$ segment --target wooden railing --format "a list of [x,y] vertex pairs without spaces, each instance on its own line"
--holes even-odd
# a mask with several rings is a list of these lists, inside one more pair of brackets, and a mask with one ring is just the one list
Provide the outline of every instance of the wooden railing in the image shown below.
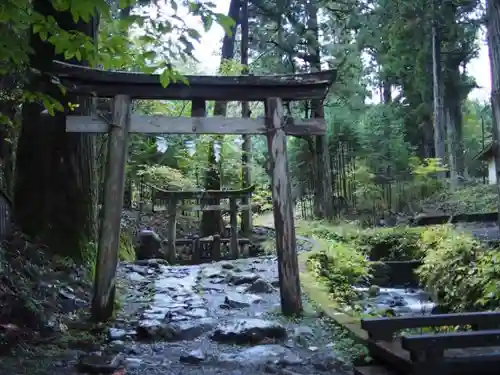
[[[415,375],[445,374],[478,375],[498,373],[500,362],[500,312],[472,312],[468,313],[440,314],[421,316],[361,319],[361,326],[368,334],[370,351],[373,357],[395,371]],[[423,328],[435,328],[437,327],[469,327],[470,331],[456,332],[431,332],[406,334],[399,339],[394,338],[395,333],[403,330]],[[482,348],[481,352],[470,350],[473,348]],[[452,350],[456,353],[446,354]]]

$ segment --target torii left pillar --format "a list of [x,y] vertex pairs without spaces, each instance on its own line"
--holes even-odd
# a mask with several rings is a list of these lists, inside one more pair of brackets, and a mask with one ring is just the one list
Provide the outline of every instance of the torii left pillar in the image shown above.
[[112,124],[109,132],[107,161],[103,195],[103,213],[100,227],[98,245],[98,252],[94,285],[94,293],[92,303],[92,318],[96,321],[105,321],[113,316],[116,286],[116,270],[118,262],[121,216],[123,205],[125,178],[125,171],[128,149],[128,138],[131,120],[131,98],[126,95],[118,95],[114,98]]
[[289,175],[287,152],[283,103],[281,99],[271,98],[265,102],[266,112],[266,122],[272,181],[272,195],[274,219],[276,235],[276,247],[278,264],[281,304],[282,313],[287,316],[300,316],[303,312],[296,245],[296,238],[294,220],[294,212]]

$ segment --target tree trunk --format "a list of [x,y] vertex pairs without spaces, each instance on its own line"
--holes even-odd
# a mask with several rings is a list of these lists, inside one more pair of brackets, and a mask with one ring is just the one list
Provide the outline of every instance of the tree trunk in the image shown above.
[[[334,215],[333,198],[332,173],[331,169],[327,135],[316,136],[316,157],[317,171],[316,180],[315,207],[320,209],[316,214],[320,218],[333,219]],[[308,5],[307,11],[308,15],[308,20],[307,25],[310,37],[308,37],[308,52],[311,58],[311,72],[317,72],[321,70],[318,22],[318,9],[315,1],[311,0]],[[312,117],[319,118],[324,118],[324,109],[323,102],[319,100],[314,100],[311,104],[311,109]]]
[[[133,184],[133,178],[132,173],[129,172],[131,171],[127,171],[126,177],[126,181],[124,193],[124,198],[123,207],[126,209],[132,209]],[[120,10],[119,16],[121,20],[123,20],[130,16],[130,14],[132,9],[131,5],[127,7]],[[127,32],[125,33],[128,33],[128,29]]]
[[391,103],[392,101],[392,86],[390,81],[388,77],[386,76],[384,76],[382,84],[383,96],[383,103],[387,105]]
[[[241,58],[240,62],[244,68],[243,74],[248,74],[248,46],[249,42],[248,7],[248,0],[241,0],[241,52]],[[252,140],[250,135],[243,135],[242,152],[242,188],[245,188],[251,185],[251,178]],[[247,236],[252,232],[252,209],[242,212],[241,230]],[[248,102],[242,102],[242,118],[250,117],[250,110]],[[251,200],[246,197],[242,200],[244,205],[251,205]]]
[[[497,175],[498,201],[498,210],[500,213],[500,172],[499,174],[500,158],[499,146],[500,142],[500,0],[487,0],[487,20],[488,40],[491,75],[491,101],[493,116],[493,124],[492,133],[495,144],[494,151]],[[499,214],[498,224],[500,227],[500,216]]]
[[[14,153],[13,140],[15,137],[15,133],[14,128],[6,124],[0,124],[0,163],[3,171],[1,189],[10,197],[12,197],[12,191],[14,183],[13,172],[14,174],[14,160],[15,162]],[[0,113],[8,117],[10,121],[15,122],[17,113],[15,101],[8,100],[0,102]]]
[[429,114],[429,118],[427,115],[421,126],[422,140],[421,152],[418,153],[421,158],[430,158],[434,157],[435,153],[434,134],[434,127],[432,119]]
[[[444,164],[446,160],[445,139],[445,126],[443,112],[443,102],[441,84],[441,50],[439,32],[439,25],[434,15],[434,17],[432,28],[432,49],[433,71],[433,96],[434,128],[434,139],[435,157],[439,159]],[[445,174],[440,172],[439,177],[441,178],[445,178]]]
[[[49,245],[55,252],[81,260],[94,254],[86,254],[89,241],[95,242],[97,229],[96,200],[95,137],[89,134],[65,133],[65,114],[59,113],[54,117],[41,114],[41,107],[37,104],[24,105],[21,132],[18,143],[16,162],[16,182],[14,198],[15,216],[18,223],[27,234],[38,237]],[[56,12],[49,0],[38,0],[34,2],[34,9],[46,16],[53,16],[64,30],[77,30],[95,38],[97,29],[96,22],[74,24],[70,13]],[[55,54],[53,46],[43,42],[35,35],[31,36],[31,46],[34,50],[31,60],[31,66],[43,72],[49,70],[53,59],[64,59]],[[68,101],[79,104],[78,114],[91,114],[92,100],[66,97],[62,97],[58,88],[54,87],[48,93],[66,105]]]
[[[231,31],[231,35],[226,34],[223,39],[221,55],[221,63],[234,57],[234,49],[236,29],[239,21],[240,14],[240,0],[231,0],[228,14],[235,22]],[[205,178],[205,189],[220,190],[221,184],[216,161],[214,149],[216,143],[223,143],[223,136],[217,136],[210,144],[208,166]],[[203,211],[202,216],[202,236],[209,236],[218,233],[222,233],[222,219],[220,211]],[[227,103],[219,101],[214,104],[214,116],[226,116]],[[218,204],[216,201],[212,204]]]
[[445,109],[446,125],[448,144],[448,161],[450,173],[450,181],[453,188],[457,187],[462,179],[464,171],[463,150],[461,136],[462,118],[461,107],[461,100],[456,83],[460,82],[460,73],[457,65],[456,71],[452,72],[449,83],[450,83],[445,89],[444,105]]

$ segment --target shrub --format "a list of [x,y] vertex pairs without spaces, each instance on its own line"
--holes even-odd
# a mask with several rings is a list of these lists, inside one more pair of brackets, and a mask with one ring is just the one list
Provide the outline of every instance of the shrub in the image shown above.
[[379,228],[362,230],[354,225],[330,226],[320,222],[312,222],[302,226],[300,231],[307,235],[318,237],[324,240],[348,244],[369,257],[372,260],[406,260],[419,259],[423,257],[423,253],[419,243],[420,235],[424,229],[420,228],[401,227],[391,228]]
[[420,203],[420,210],[424,212],[448,214],[455,214],[478,212],[492,212],[497,210],[498,200],[498,194],[496,185],[480,184],[466,185],[453,190],[443,190],[433,195]]
[[255,212],[262,213],[272,211],[273,206],[272,205],[272,194],[270,190],[265,190],[261,188],[257,188],[252,195],[252,204],[253,208],[252,208]]
[[334,225],[321,221],[308,221],[299,223],[298,231],[306,236],[318,238],[323,240],[347,243],[353,241],[360,233],[359,227],[350,223],[343,223],[340,225]]
[[487,310],[498,309],[500,306],[500,249],[497,249],[479,254],[477,262],[477,272],[475,276],[475,280],[476,288],[480,289],[481,293],[480,297],[477,300],[475,306],[478,309],[489,309]]
[[447,311],[466,311],[476,309],[479,300],[483,294],[481,282],[478,282],[478,274],[483,273],[479,269],[477,259],[482,256],[481,244],[470,235],[456,231],[449,225],[427,228],[421,235],[420,244],[425,253],[423,264],[417,271],[420,281],[427,291],[432,293],[434,300]]
[[360,232],[354,240],[355,244],[372,260],[388,261],[393,260],[408,260],[419,259],[424,255],[419,245],[419,241],[422,230],[421,228],[398,227],[396,228],[379,228]]
[[420,228],[380,228],[362,231],[350,225],[333,227],[320,222],[314,222],[300,227],[303,233],[310,236],[314,234],[322,246],[323,250],[310,256],[307,262],[308,268],[315,278],[327,286],[334,300],[344,303],[354,303],[357,299],[357,294],[352,290],[351,285],[370,280],[376,270],[368,260],[389,260],[422,259],[423,264],[416,272],[423,287],[432,294],[433,298],[444,310],[454,312],[481,310],[490,310],[500,308],[500,249],[485,249],[481,243],[471,235],[457,231],[450,225],[444,225]]
[[167,190],[185,190],[193,188],[194,184],[190,179],[183,175],[181,171],[164,165],[140,165],[136,176],[143,178],[145,182]]
[[358,299],[356,292],[352,289],[351,285],[360,283],[360,282],[370,278],[370,266],[365,256],[349,245],[337,242],[330,242],[318,240],[322,246],[322,251],[312,254],[307,260],[307,265],[308,269],[314,276],[318,280],[326,285],[333,298],[337,301],[345,303],[353,302]]

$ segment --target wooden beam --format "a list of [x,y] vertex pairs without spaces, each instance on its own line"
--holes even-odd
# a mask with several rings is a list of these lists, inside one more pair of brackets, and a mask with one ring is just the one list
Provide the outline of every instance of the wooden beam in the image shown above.
[[278,262],[282,314],[289,316],[296,316],[301,315],[303,309],[301,295],[298,261],[297,256],[293,206],[289,174],[286,141],[286,135],[283,129],[284,122],[284,113],[282,101],[276,98],[266,100],[265,106],[268,131],[267,135],[272,179],[272,195],[274,219],[276,235],[276,247]]
[[[177,211],[190,211],[194,212],[199,211],[218,211],[229,212],[233,209],[230,205],[218,204],[212,205],[208,204],[204,205],[184,205],[177,208]],[[246,211],[251,210],[251,206],[243,204],[237,204],[235,207],[236,211]]]
[[131,99],[126,95],[117,95],[114,100],[113,111],[113,120],[114,126],[110,130],[108,142],[108,151],[106,171],[104,186],[104,198],[103,215],[99,234],[95,281],[94,282],[94,293],[92,303],[92,318],[97,321],[105,321],[112,317],[114,307],[116,270],[118,261],[119,241],[125,178],[125,167],[127,159],[128,141],[128,131],[130,127]]
[[382,340],[391,341],[395,332],[405,329],[428,327],[450,326],[471,325],[479,329],[495,329],[500,327],[500,312],[471,312],[469,313],[457,313],[447,314],[425,315],[402,317],[380,318],[371,318],[361,319],[361,327],[368,332],[370,338],[374,340]]
[[87,68],[56,61],[52,65],[52,72],[66,88],[68,92],[83,95],[90,95],[100,97],[114,97],[117,93],[126,94],[135,99],[191,100],[201,98],[205,100],[236,101],[263,101],[270,97],[279,97],[285,100],[299,100],[324,99],[336,77],[336,70],[313,73],[264,76],[185,76],[185,81],[173,82],[166,87],[162,87],[159,75],[155,74],[150,75],[132,72],[109,71],[98,69]]
[[[135,133],[160,134],[260,134],[266,134],[265,118],[260,118],[255,119],[249,118],[228,118],[220,116],[208,117],[191,117],[147,116],[143,115],[133,114],[131,117],[131,125],[130,132]],[[89,133],[107,133],[110,127],[109,122],[104,119],[97,116],[67,116],[66,127],[66,132]],[[284,125],[286,134],[294,136],[307,135],[321,135],[326,133],[326,124],[324,119],[317,118],[315,119],[299,120],[291,119]]]
[[191,191],[187,190],[177,191],[164,190],[155,186],[147,184],[148,187],[152,188],[153,196],[154,200],[167,200],[171,197],[175,197],[179,200],[188,199],[198,199],[202,200],[219,199],[227,199],[233,197],[241,198],[247,195],[251,195],[255,189],[255,185],[250,186],[242,189],[234,190],[199,190]]
[[411,352],[425,351],[429,349],[438,350],[479,347],[498,346],[500,345],[500,330],[486,330],[483,331],[454,332],[421,334],[409,336],[404,336],[401,338],[402,348]]

